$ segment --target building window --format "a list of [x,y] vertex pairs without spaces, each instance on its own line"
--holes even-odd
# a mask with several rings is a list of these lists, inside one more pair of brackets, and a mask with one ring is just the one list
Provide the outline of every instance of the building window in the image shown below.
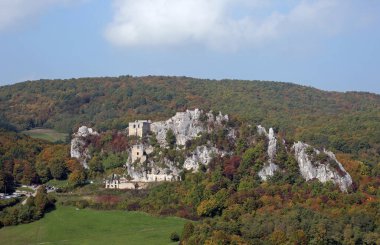
[[139,155],[139,152],[137,152],[137,155]]
[[136,128],[136,126],[137,125],[133,124],[133,128]]

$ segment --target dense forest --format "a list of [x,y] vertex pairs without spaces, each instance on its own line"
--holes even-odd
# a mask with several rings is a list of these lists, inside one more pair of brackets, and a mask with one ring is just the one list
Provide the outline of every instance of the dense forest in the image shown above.
[[300,139],[318,146],[325,146],[332,150],[357,156],[368,164],[373,164],[380,161],[380,95],[354,92],[341,93],[323,91],[308,87],[287,83],[255,81],[221,80],[205,80],[183,77],[140,77],[123,76],[115,78],[87,78],[64,80],[48,80],[30,81],[13,85],[0,87],[0,125],[9,129],[23,130],[38,127],[44,127],[70,133],[82,124],[92,126],[101,131],[108,129],[121,129],[126,127],[129,121],[142,118],[157,119],[167,118],[178,111],[197,107],[206,110],[222,111],[254,125],[261,124],[267,127],[274,127],[279,134],[296,140]]

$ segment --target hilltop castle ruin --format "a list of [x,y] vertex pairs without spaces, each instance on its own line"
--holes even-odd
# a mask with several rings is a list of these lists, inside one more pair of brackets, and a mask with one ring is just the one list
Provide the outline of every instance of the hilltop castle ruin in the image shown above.
[[146,136],[150,130],[150,126],[151,122],[150,120],[137,120],[137,121],[129,123],[128,131],[128,135],[130,136],[134,136],[142,138]]

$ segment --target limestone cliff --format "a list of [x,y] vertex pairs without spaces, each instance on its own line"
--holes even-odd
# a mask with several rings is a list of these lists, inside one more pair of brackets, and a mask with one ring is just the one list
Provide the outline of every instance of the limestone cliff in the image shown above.
[[[183,169],[198,171],[199,164],[208,165],[214,156],[219,155],[224,155],[225,153],[220,151],[215,147],[203,145],[204,146],[197,146],[195,150],[188,155],[183,164],[183,168],[178,167],[178,163],[171,162],[166,158],[157,162],[148,158],[147,162],[143,163],[137,163],[129,159],[125,166],[128,174],[132,181],[145,182],[176,180],[180,180],[180,175]],[[215,115],[211,112],[205,113],[202,110],[197,109],[193,110],[188,110],[184,112],[177,112],[175,116],[165,121],[155,122],[150,125],[151,132],[154,133],[158,142],[161,147],[166,147],[166,135],[168,130],[172,130],[176,138],[176,144],[180,146],[185,145],[188,140],[191,140],[197,137],[204,132],[210,132],[216,127],[222,126],[222,125],[229,120],[228,115],[223,115],[220,113]],[[235,131],[231,130],[228,137],[235,138]]]
[[202,123],[201,124],[200,118],[202,111],[198,109],[193,110],[188,110],[185,112],[177,112],[175,116],[165,121],[155,122],[151,124],[151,131],[156,134],[156,138],[160,145],[164,146],[166,143],[166,133],[170,128],[176,136],[176,141],[177,145],[185,145],[186,141],[197,137],[199,133],[203,132],[205,130]]
[[[215,156],[223,156],[231,154],[219,149],[208,141],[196,146],[194,150],[190,151],[182,147],[178,147],[177,150],[181,148],[184,154],[184,162],[175,162],[168,160],[167,156],[162,155],[166,150],[166,134],[169,129],[172,130],[176,138],[176,142],[177,146],[184,146],[188,140],[192,140],[205,132],[211,132],[216,129],[226,128],[228,131],[227,137],[231,140],[232,144],[236,144],[235,140],[239,132],[237,129],[227,127],[229,119],[229,117],[220,113],[215,115],[211,112],[205,113],[202,110],[196,109],[183,112],[179,112],[174,116],[165,121],[155,122],[150,125],[151,132],[155,135],[160,146],[154,150],[152,146],[142,144],[144,151],[133,154],[134,147],[131,148],[130,159],[125,163],[126,175],[131,181],[140,182],[170,181],[179,180],[181,174],[184,169],[194,171],[198,171],[201,164],[207,166]],[[339,186],[342,191],[347,192],[353,183],[351,177],[337,160],[332,152],[324,150],[322,152],[302,142],[297,142],[290,149],[284,148],[289,154],[293,154],[298,163],[300,173],[306,181],[316,179],[322,182],[331,181]],[[258,173],[259,177],[265,181],[270,177],[274,175],[276,171],[283,173],[288,170],[279,167],[285,164],[276,161],[277,148],[286,143],[278,140],[273,128],[266,129],[259,125],[257,128],[257,134],[265,136],[267,143],[266,156],[267,154],[267,160],[262,168]],[[90,128],[82,125],[73,136],[71,143],[71,156],[76,158],[82,163],[84,167],[88,168],[87,162],[91,157],[87,147],[88,139],[99,134]]]
[[317,179],[323,183],[331,181],[338,185],[342,192],[347,192],[349,188],[352,184],[352,180],[350,175],[346,171],[343,167],[341,163],[337,161],[335,155],[331,152],[324,150],[322,151],[325,155],[324,160],[315,159],[315,156],[321,154],[321,152],[302,142],[298,142],[293,145],[292,150],[293,150],[300,169],[300,172],[304,179],[308,181],[308,180]]
[[[346,172],[341,163],[337,161],[335,155],[331,152],[324,150],[322,152],[302,142],[298,142],[293,144],[292,150],[298,163],[299,169],[302,176],[306,181],[314,179],[317,179],[323,183],[331,181],[339,186],[342,191],[347,192],[352,184],[351,176]],[[280,170],[278,166],[275,162],[277,147],[278,143],[273,129],[271,127],[268,133],[265,128],[260,125],[257,128],[258,134],[267,136],[268,142],[268,146],[267,150],[268,160],[258,174],[263,181],[267,180],[269,176],[273,176],[275,172]]]
[[200,164],[207,166],[213,158],[214,157],[218,155],[222,156],[226,155],[226,153],[221,151],[214,147],[204,146],[199,146],[189,155],[191,156],[187,157],[184,163],[183,168],[189,170],[197,171],[199,167],[199,163]]
[[268,145],[267,154],[269,159],[268,162],[264,163],[264,167],[260,170],[258,174],[262,180],[267,180],[267,178],[274,175],[275,171],[277,171],[279,168],[274,162],[276,155],[277,140],[275,136],[275,134],[273,128],[269,128],[269,133],[267,133],[266,129],[260,125],[258,126],[257,127],[258,133],[267,137],[268,141]]
[[125,165],[126,173],[130,177],[130,181],[137,182],[148,182],[171,181],[175,181],[180,180],[180,176],[181,170],[172,162],[165,158],[160,164],[150,161],[143,163],[132,163],[129,159]]
[[91,156],[87,147],[86,148],[86,143],[85,138],[90,136],[93,135],[98,135],[98,133],[91,128],[89,128],[85,126],[81,126],[78,130],[78,132],[73,134],[71,142],[71,148],[70,153],[72,158],[77,158],[82,165],[86,168],[88,168],[88,167],[87,163],[90,158],[91,160]]
[[187,141],[196,138],[200,133],[211,130],[213,129],[209,125],[220,125],[229,119],[227,115],[223,115],[220,113],[215,116],[210,112],[205,114],[202,110],[196,109],[194,110],[187,110],[184,112],[177,112],[175,116],[165,121],[155,122],[151,124],[151,130],[156,136],[157,140],[161,146],[166,146],[166,134],[169,129],[172,130],[176,138],[176,145],[185,145]]

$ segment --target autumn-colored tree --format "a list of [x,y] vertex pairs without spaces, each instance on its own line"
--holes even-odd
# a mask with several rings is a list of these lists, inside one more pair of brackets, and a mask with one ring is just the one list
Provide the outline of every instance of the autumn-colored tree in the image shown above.
[[27,162],[24,165],[23,172],[23,176],[21,180],[21,183],[27,185],[29,185],[33,183],[36,183],[38,179],[37,176],[36,171],[34,167],[31,163]]
[[78,170],[74,170],[69,176],[69,183],[75,186],[83,184],[85,182],[86,176],[84,172],[85,171]]
[[233,177],[237,172],[238,168],[240,164],[241,158],[238,156],[233,156],[224,162],[224,166],[223,173],[227,178],[232,179]]
[[67,174],[66,162],[70,159],[68,154],[69,152],[67,146],[63,145],[53,145],[45,148],[38,156],[36,160],[36,170],[38,175],[43,183],[46,182],[53,177],[53,178],[58,179],[62,179],[66,178]]
[[76,158],[72,158],[66,161],[66,165],[67,169],[71,172],[73,172],[77,170],[82,170],[83,168],[83,167],[80,163]]
[[194,232],[194,230],[195,228],[193,223],[192,222],[188,222],[186,223],[185,223],[181,237],[181,240],[185,240],[189,239]]
[[270,244],[279,245],[286,244],[287,239],[286,237],[286,233],[284,231],[280,230],[275,230],[270,236],[269,241],[272,243]]
[[110,145],[113,152],[122,152],[127,150],[129,146],[127,137],[123,134],[119,133],[115,133],[112,138],[111,145]]
[[98,174],[103,172],[104,170],[101,160],[99,156],[96,155],[89,161],[88,166],[89,164],[90,175],[93,177],[97,176]]

